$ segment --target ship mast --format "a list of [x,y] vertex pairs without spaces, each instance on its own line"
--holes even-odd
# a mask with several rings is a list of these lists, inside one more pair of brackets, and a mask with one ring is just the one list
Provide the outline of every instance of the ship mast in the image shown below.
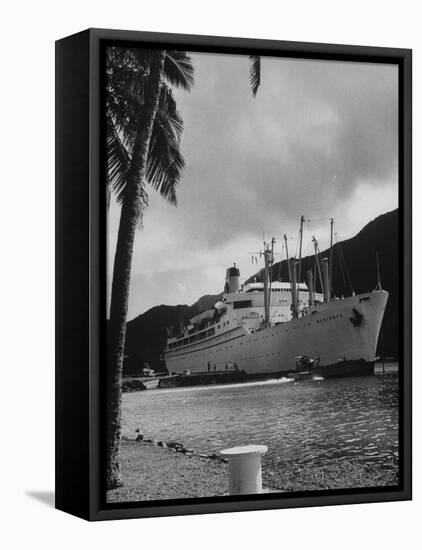
[[292,277],[290,263],[290,261],[288,249],[287,237],[285,233],[284,235],[284,238],[286,250],[286,254],[288,267],[289,281],[291,285]]
[[264,256],[264,268],[265,269],[261,270],[262,275],[262,279],[264,287],[264,324],[266,327],[270,326],[270,316],[271,294],[271,284],[272,280],[271,273],[271,269],[274,262],[274,246],[276,241],[273,236],[271,243],[263,242],[264,246],[264,250],[257,252],[251,252],[250,254],[254,255],[259,255],[260,257]]
[[273,236],[271,244],[264,242],[264,260],[265,264],[264,271],[264,322],[267,328],[270,324],[270,304],[271,282],[270,273],[271,267],[273,263],[274,253],[274,246],[275,240]]
[[293,258],[290,260],[291,264],[291,268],[292,278],[291,282],[292,300],[291,309],[293,318],[298,318],[298,295],[297,272],[297,267],[298,263],[296,259]]
[[319,258],[319,254],[318,243],[314,235],[312,238],[312,242],[314,243],[315,255],[316,263],[320,282],[323,295],[325,296],[324,282],[323,280]]
[[303,232],[303,228],[305,220],[304,216],[302,214],[300,221],[300,239],[299,250],[298,271],[296,283],[296,292],[295,311],[295,315],[296,317],[298,313],[299,299],[299,288],[301,280],[301,268],[302,252]]
[[298,271],[298,275],[297,282],[300,283],[301,281],[301,267],[302,251],[303,231],[303,227],[305,220],[304,216],[302,214],[300,221],[300,237],[299,252]]
[[329,267],[329,286],[328,293],[329,299],[331,302],[332,296],[332,281],[333,259],[333,231],[334,219],[330,217],[330,246]]
[[276,238],[272,237],[271,244],[271,255],[270,259],[269,276],[269,284],[268,305],[268,325],[270,321],[271,296],[271,292],[272,292],[271,288],[272,282],[272,266],[274,263],[274,251],[275,239]]
[[298,296],[297,273],[297,260],[289,257],[288,248],[287,237],[284,233],[284,238],[286,249],[287,262],[292,299],[292,304],[291,308],[293,317],[297,319],[298,313]]

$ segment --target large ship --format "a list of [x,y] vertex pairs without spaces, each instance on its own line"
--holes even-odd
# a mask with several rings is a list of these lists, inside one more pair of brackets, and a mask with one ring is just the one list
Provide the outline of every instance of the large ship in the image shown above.
[[382,289],[380,281],[374,290],[345,297],[335,297],[331,282],[332,257],[320,258],[317,240],[313,238],[315,249],[315,268],[306,272],[306,282],[300,282],[301,253],[297,259],[288,258],[289,278],[287,282],[271,280],[271,268],[274,262],[274,239],[269,243],[264,243],[264,250],[259,253],[264,260],[261,281],[254,280],[241,284],[239,269],[235,265],[227,269],[223,297],[211,309],[193,318],[175,334],[170,330],[164,355],[166,366],[170,373],[190,375],[228,371],[238,371],[250,377],[264,377],[282,375],[289,373],[312,372],[327,376],[335,376],[372,373],[379,333],[388,298],[388,292]]

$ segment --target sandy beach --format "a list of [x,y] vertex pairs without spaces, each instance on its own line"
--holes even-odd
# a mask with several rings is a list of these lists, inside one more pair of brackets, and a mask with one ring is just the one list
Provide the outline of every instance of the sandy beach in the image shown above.
[[[169,448],[163,448],[150,443],[126,440],[122,441],[122,464],[123,486],[107,493],[107,502],[120,502],[222,496],[227,495],[228,479],[228,465],[218,459],[205,458],[195,454],[190,455],[177,452]],[[281,492],[370,487],[396,485],[398,481],[396,471],[349,461],[339,461],[320,467],[311,465],[307,467],[275,472],[271,470],[271,464],[266,464],[265,455],[263,461],[263,486]]]
[[187,455],[147,443],[124,440],[122,444],[122,461],[123,487],[108,492],[107,498],[108,502],[120,502],[217,496],[225,494],[227,489],[228,469],[227,464],[195,455]]

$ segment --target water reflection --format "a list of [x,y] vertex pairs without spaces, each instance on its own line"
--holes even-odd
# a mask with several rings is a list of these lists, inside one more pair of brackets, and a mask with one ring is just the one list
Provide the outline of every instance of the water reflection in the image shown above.
[[366,463],[373,463],[386,468],[397,465],[398,457],[398,388],[397,379],[387,376],[377,376],[302,382],[298,383],[281,381],[266,382],[237,385],[161,390],[124,394],[123,401],[123,434],[131,436],[137,427],[148,437],[167,440],[174,439],[199,452],[212,453],[230,446],[245,444],[266,444],[270,448],[265,461],[275,469],[294,464],[297,468],[310,462],[319,466],[333,460],[350,460]]

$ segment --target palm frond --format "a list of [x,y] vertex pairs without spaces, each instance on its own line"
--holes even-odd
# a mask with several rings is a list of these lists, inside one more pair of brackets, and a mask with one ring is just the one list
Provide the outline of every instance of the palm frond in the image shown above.
[[[106,103],[107,121],[107,178],[108,188],[117,198],[119,202],[123,200],[128,183],[127,179],[130,168],[133,149],[139,130],[143,123],[144,97],[149,75],[148,58],[152,51],[146,50],[126,49],[116,48],[110,55],[108,62]],[[172,204],[177,204],[176,191],[184,165],[184,160],[180,147],[183,128],[183,120],[177,108],[176,102],[168,82],[189,90],[193,82],[193,68],[189,57],[185,52],[171,51],[166,53],[164,72],[166,77],[161,86],[158,109],[155,118],[148,154],[145,177],[142,183],[142,195],[143,207],[149,200],[144,186],[148,184]]]
[[107,184],[108,192],[112,192],[116,195],[119,202],[122,200],[125,187],[127,183],[127,175],[130,165],[130,156],[119,136],[118,131],[112,121],[111,117],[107,117],[106,138],[106,142],[107,152],[106,156],[107,170]]
[[180,180],[181,173],[184,167],[185,163],[180,147],[183,128],[183,121],[181,116],[177,109],[173,95],[169,87],[163,84],[161,91],[159,106],[153,128],[148,158],[148,162],[146,174],[146,178],[151,187],[157,191],[171,204],[177,205],[176,188]]
[[[122,203],[127,186],[127,178],[130,167],[131,155],[127,150],[123,143],[118,131],[109,116],[107,122],[106,137],[107,151],[106,155],[107,171],[107,205],[109,205],[110,197],[111,193],[115,194],[118,203]],[[142,213],[148,205],[148,195],[143,181],[140,188],[140,210],[141,212],[140,223],[142,223]]]
[[253,96],[255,97],[258,91],[260,85],[261,79],[261,60],[260,56],[252,56],[251,54],[250,59],[251,63],[250,68],[250,82]]
[[164,74],[168,83],[174,86],[182,88],[189,91],[192,87],[194,83],[194,68],[190,56],[185,51],[167,50],[164,65]]

